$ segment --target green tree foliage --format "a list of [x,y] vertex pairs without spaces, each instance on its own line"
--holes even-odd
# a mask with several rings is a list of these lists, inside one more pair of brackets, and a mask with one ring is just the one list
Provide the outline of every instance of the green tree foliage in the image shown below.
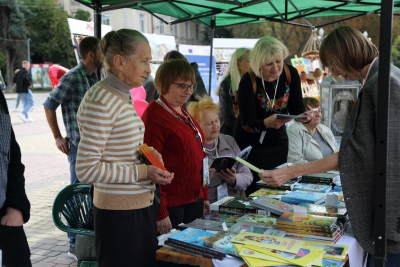
[[[220,28],[215,30],[214,33],[214,38],[235,38],[232,29],[232,27],[223,27],[225,28]],[[209,45],[210,43],[210,36],[211,32],[210,30],[206,28],[202,33],[201,43],[205,45]]]
[[27,26],[29,29],[29,36],[31,39],[31,53],[37,53],[41,55],[43,54],[47,59],[54,63],[58,63],[65,67],[70,68],[76,65],[76,61],[74,55],[73,48],[71,44],[70,34],[67,21],[67,14],[55,0],[25,0],[24,3],[37,15],[30,17],[27,21]]
[[21,66],[21,60],[26,59],[27,51],[26,40],[28,31],[25,25],[26,19],[28,17],[32,14],[29,9],[20,2],[15,0],[0,0],[0,47],[5,60],[5,77],[7,81],[7,86],[9,89],[12,85],[12,80],[14,69]]
[[90,22],[91,20],[90,12],[80,9],[79,8],[73,18],[79,20]]

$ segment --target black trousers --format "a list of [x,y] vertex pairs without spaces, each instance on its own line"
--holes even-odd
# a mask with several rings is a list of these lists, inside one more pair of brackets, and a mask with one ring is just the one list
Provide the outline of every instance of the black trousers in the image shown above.
[[25,233],[22,225],[17,227],[0,225],[0,250],[2,250],[2,264],[7,267],[31,267],[30,255],[30,251]]
[[155,213],[153,205],[146,208],[135,210],[105,210],[94,207],[94,218],[95,240],[96,249],[98,260],[98,267],[105,267],[124,266],[151,267],[156,266],[157,230]]
[[[178,206],[169,208],[167,208],[171,222],[173,228],[182,230],[187,228],[181,228],[177,226],[181,223],[189,223],[195,220],[195,219],[203,217],[204,209],[204,201],[205,200],[201,199],[196,202],[191,203]],[[171,267],[175,266],[184,267],[189,267],[193,265],[180,264],[162,261],[157,261],[157,267]]]

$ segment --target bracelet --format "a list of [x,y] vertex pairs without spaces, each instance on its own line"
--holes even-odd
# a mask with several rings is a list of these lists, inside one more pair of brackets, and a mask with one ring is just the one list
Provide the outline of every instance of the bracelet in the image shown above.
[[64,137],[62,137],[62,136],[58,138],[54,141],[56,142]]

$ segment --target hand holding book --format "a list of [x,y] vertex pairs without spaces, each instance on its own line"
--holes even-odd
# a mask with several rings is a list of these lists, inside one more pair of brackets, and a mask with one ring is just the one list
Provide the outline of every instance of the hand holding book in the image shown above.
[[[174,174],[167,171],[162,162],[162,158],[160,162],[160,160],[156,155],[147,145],[148,144],[144,144],[139,146],[139,148],[143,154],[144,156],[152,165],[147,165],[147,175],[149,179],[156,183],[164,185],[171,183],[172,179],[174,178]],[[157,152],[160,158],[162,156]]]
[[233,187],[236,185],[236,169],[232,167],[232,168],[221,169],[220,174],[221,178],[223,178],[226,182],[228,184]]

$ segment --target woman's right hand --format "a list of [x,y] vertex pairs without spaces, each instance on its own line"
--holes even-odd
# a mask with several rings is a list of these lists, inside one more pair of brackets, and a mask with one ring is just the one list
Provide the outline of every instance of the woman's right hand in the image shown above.
[[167,171],[162,170],[152,165],[147,165],[147,176],[152,182],[157,183],[163,185],[170,184],[173,178],[174,178],[174,174]]
[[209,170],[209,174],[210,180],[211,180],[216,172],[216,169],[214,168],[210,168]]
[[277,116],[277,114],[273,114],[267,118],[264,119],[264,124],[266,128],[278,129],[282,127],[285,123],[289,122],[292,119],[280,119],[276,118]]
[[172,228],[172,225],[169,217],[166,217],[165,219],[158,221],[157,222],[157,232],[161,234],[164,234],[169,233]]

